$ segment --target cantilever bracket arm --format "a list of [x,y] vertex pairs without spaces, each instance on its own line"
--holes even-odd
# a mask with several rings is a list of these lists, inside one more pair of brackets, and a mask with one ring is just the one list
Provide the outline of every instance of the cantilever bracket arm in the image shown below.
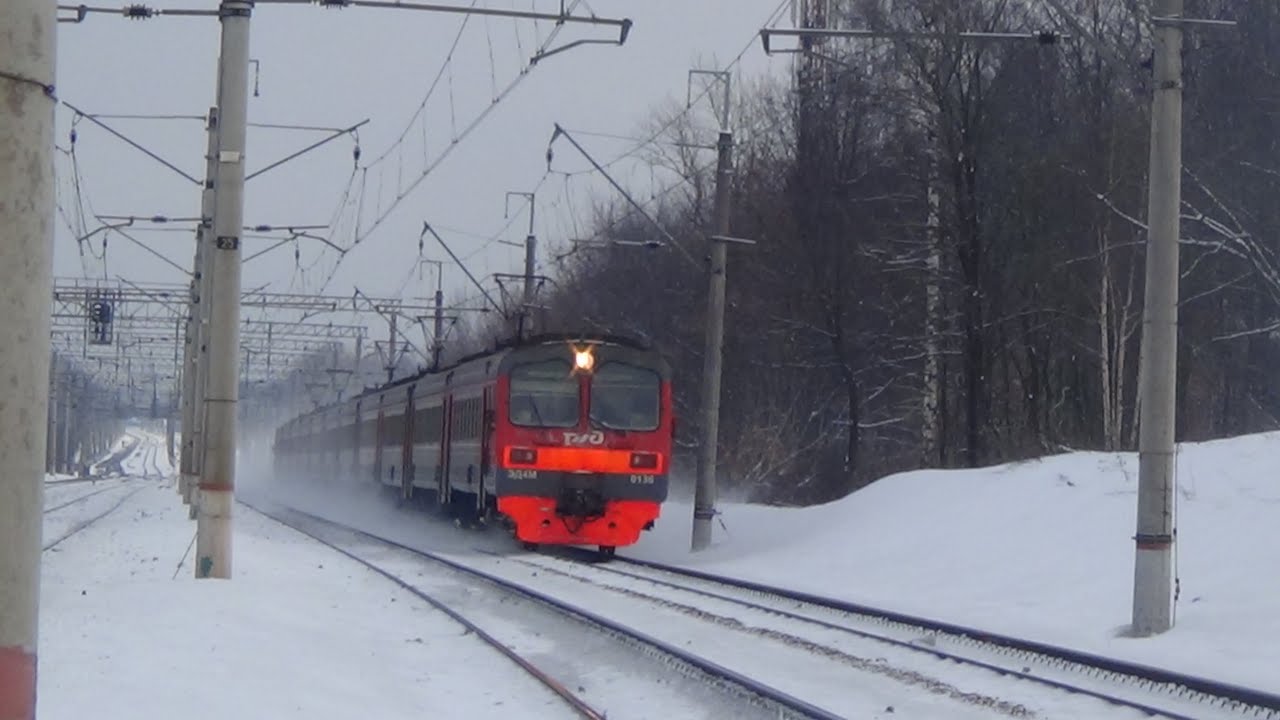
[[548,50],[540,51],[530,59],[530,64],[535,65],[543,59],[579,46],[588,45],[608,45],[621,47],[625,44],[633,24],[630,19],[623,19],[620,23],[620,34],[618,40],[588,39],[577,40]]
[[764,28],[759,31],[764,51],[768,54],[791,52],[771,49],[771,38],[775,36],[805,39],[836,38],[873,38],[899,40],[915,40],[938,41],[955,40],[978,41],[1028,41],[1045,46],[1056,45],[1063,41],[1070,40],[1071,36],[1051,30],[1031,32],[966,31],[948,33],[929,31],[853,29],[798,28]]

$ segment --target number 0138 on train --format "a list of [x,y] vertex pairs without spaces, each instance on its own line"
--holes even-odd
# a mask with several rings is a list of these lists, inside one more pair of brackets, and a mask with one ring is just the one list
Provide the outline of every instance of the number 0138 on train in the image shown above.
[[543,337],[465,358],[453,366],[403,379],[292,419],[277,429],[274,442],[275,474],[308,480],[338,481],[348,478],[389,488],[405,501],[422,496],[462,517],[503,518],[526,548],[544,544],[595,545],[605,554],[638,541],[641,532],[652,527],[667,496],[674,422],[670,367],[658,353],[628,339],[604,337]]

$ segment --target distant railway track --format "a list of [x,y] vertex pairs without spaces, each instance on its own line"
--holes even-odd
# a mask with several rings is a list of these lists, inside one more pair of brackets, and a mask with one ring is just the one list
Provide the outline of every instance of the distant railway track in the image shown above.
[[54,539],[44,544],[42,548],[43,552],[50,551],[65,541],[90,527],[100,520],[113,513],[142,488],[138,487],[125,494],[112,505],[102,512],[88,518],[80,520],[69,529]]
[[[646,584],[796,620],[914,650],[954,662],[978,667],[1160,717],[1199,720],[1205,716],[1195,713],[1212,706],[1226,717],[1280,718],[1280,695],[961,626],[684,568],[618,556],[611,565],[595,563],[596,554],[570,550],[515,560],[593,583],[592,575]],[[1161,707],[1153,702],[1157,695],[1173,704]],[[880,626],[880,632],[868,630],[867,625]]]
[[125,477],[121,464],[128,456],[137,451],[141,444],[141,440],[135,436],[130,435],[133,441],[113,453],[107,458],[92,467],[111,470],[100,475],[47,482],[45,487],[87,483],[108,482],[109,486],[90,491],[74,498],[44,509],[42,514],[47,515],[81,503],[97,495],[117,489],[121,486],[114,482]]
[[[70,500],[61,503],[52,507],[45,508],[42,513],[47,515],[57,511],[83,502],[92,497],[121,487],[120,485],[113,483],[110,486],[91,491],[78,496]],[[95,478],[96,481],[101,478]]]
[[160,472],[157,460],[159,449],[155,444],[149,444],[145,447],[142,467],[143,477],[147,479],[154,478],[160,478],[164,475]]
[[104,476],[91,476],[87,477],[80,477],[52,480],[45,481],[45,487],[52,487],[96,482],[104,479]]
[[[129,435],[134,440],[106,458],[90,466],[90,476],[76,477],[46,481],[45,487],[85,483],[125,475],[121,463],[138,448],[140,441],[136,436]],[[95,469],[101,469],[101,474],[92,474]]]
[[133,442],[129,442],[120,449],[114,452],[106,459],[93,466],[102,470],[102,474],[96,477],[103,478],[121,476],[125,475],[122,465],[123,461],[136,451],[140,445],[142,439],[134,435],[127,435]]
[[[394,573],[329,539],[317,527],[335,530],[443,567],[474,582],[481,582],[505,594],[550,610],[554,614],[593,628],[593,632],[604,632],[639,649],[651,657],[656,655],[663,664],[675,667],[687,677],[696,676],[699,688],[716,690],[722,703],[734,697],[771,717],[789,717],[832,720],[843,717],[813,704],[778,690],[762,682],[712,662],[694,653],[574,604],[556,598],[532,588],[466,565],[443,555],[412,547],[384,537],[297,510],[290,510],[285,513],[269,512],[245,503],[251,509],[306,535],[382,575],[461,622],[511,658],[510,651],[438,601],[422,592]],[[584,717],[603,718],[607,716],[570,702]],[[560,683],[543,681],[568,701],[558,688],[564,688]]]

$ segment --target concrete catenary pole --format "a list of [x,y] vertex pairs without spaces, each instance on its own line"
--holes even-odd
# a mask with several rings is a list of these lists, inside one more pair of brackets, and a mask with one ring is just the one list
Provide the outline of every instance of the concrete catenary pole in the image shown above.
[[181,395],[184,378],[181,351],[184,346],[184,333],[187,328],[187,321],[180,318],[175,321],[175,337],[173,366],[175,370],[174,383],[166,409],[165,420],[166,450],[169,463],[172,467],[177,460],[175,444],[176,426],[179,420],[177,416],[178,408],[176,404]]
[[1139,486],[1133,615],[1133,631],[1139,637],[1164,632],[1173,626],[1175,517],[1175,418],[1182,144],[1182,30],[1175,20],[1183,14],[1183,0],[1154,0],[1154,16],[1167,20],[1154,26],[1154,88],[1151,128],[1149,195],[1149,235],[1146,253],[1146,280],[1140,366]]
[[532,335],[534,327],[533,316],[535,289],[536,255],[537,240],[534,230],[535,213],[534,198],[530,194],[529,199],[529,222],[525,245],[524,280],[522,302],[520,335]]
[[395,369],[398,362],[398,357],[396,352],[398,335],[397,330],[397,319],[398,315],[393,308],[389,318],[389,336],[387,354],[387,363],[385,369],[387,373],[387,384],[394,382]]
[[215,213],[212,243],[205,246],[211,257],[213,293],[210,306],[209,341],[209,367],[206,396],[205,459],[200,482],[195,577],[230,579],[232,568],[232,516],[236,468],[236,448],[241,271],[241,230],[243,223],[248,92],[250,21],[253,4],[250,0],[222,0],[219,13],[222,26],[218,100],[219,115]]
[[34,720],[36,713],[36,666],[41,540],[43,470],[45,463],[49,382],[54,210],[54,94],[56,31],[56,4],[50,0],[6,0],[0,3],[0,720]]
[[[432,370],[439,370],[443,345],[443,337],[444,317],[443,313],[444,299],[442,287],[443,277],[443,268],[440,264],[437,268],[437,286],[434,295],[433,339],[432,348]],[[359,338],[357,338],[357,348],[359,347]],[[357,360],[359,350],[357,349]]]
[[48,392],[48,403],[45,450],[46,454],[46,473],[54,473],[56,463],[57,391],[59,380],[57,369],[58,365],[58,355],[56,351],[51,351]]
[[695,552],[710,546],[717,493],[716,473],[725,305],[726,297],[727,238],[730,230],[730,206],[733,169],[733,137],[725,122],[718,143],[718,162],[715,204],[715,227],[718,238],[711,241],[710,280],[701,400],[703,415],[701,439],[699,444],[691,547]]
[[191,327],[191,353],[184,377],[184,387],[189,390],[190,401],[184,404],[183,437],[186,483],[183,502],[190,505],[190,517],[196,518],[198,502],[198,486],[204,459],[205,394],[208,366],[208,325],[212,283],[210,240],[213,233],[212,223],[216,205],[217,140],[218,112],[216,107],[210,108],[207,118],[207,144],[205,181],[201,199],[201,223],[197,230],[193,280],[193,293],[190,307]]
[[58,429],[58,449],[57,472],[65,474],[69,472],[72,455],[71,444],[72,438],[71,429],[74,423],[74,416],[72,412],[72,399],[75,388],[76,376],[72,374],[67,374],[60,386],[59,406],[61,409],[61,423]]

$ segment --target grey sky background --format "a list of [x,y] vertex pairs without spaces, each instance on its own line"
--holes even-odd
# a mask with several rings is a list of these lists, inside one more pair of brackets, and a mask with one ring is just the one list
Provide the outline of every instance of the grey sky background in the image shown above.
[[[431,265],[416,271],[419,259],[446,260],[446,253],[428,236],[420,253],[418,241],[424,219],[432,223],[478,276],[522,270],[523,250],[492,239],[519,243],[525,234],[525,211],[513,200],[514,223],[503,217],[506,191],[530,191],[540,180],[537,226],[545,272],[552,253],[589,220],[591,200],[614,197],[599,174],[547,175],[545,154],[555,121],[572,130],[642,137],[663,102],[684,107],[688,69],[722,67],[741,54],[734,82],[788,70],[786,57],[766,57],[755,34],[772,17],[790,24],[781,0],[589,0],[596,16],[634,19],[634,31],[625,47],[587,46],[542,61],[417,187],[408,186],[521,71],[553,26],[542,22],[471,18],[446,64],[463,16],[385,9],[259,4],[252,21],[251,56],[260,61],[259,96],[250,98],[250,122],[340,127],[370,120],[358,133],[362,164],[387,156],[366,172],[353,172],[353,140],[345,137],[249,183],[246,194],[246,225],[331,224],[329,231],[315,231],[346,248],[357,235],[363,240],[343,258],[314,240],[300,239],[246,265],[243,287],[350,295],[355,285],[371,295],[428,296],[435,283]],[[82,24],[60,25],[57,83],[60,98],[91,114],[203,115],[213,103],[220,24],[213,18],[162,17],[140,22],[98,13]],[[54,273],[60,277],[126,277],[133,281],[186,283],[182,273],[112,232],[103,260],[102,234],[79,246],[74,238],[101,225],[93,214],[197,217],[200,188],[82,118],[76,125],[75,161],[68,152],[74,113],[64,105],[58,111],[59,216]],[[203,175],[204,128],[199,120],[104,120],[197,178]],[[250,128],[247,158],[250,172],[318,140],[321,133]],[[190,265],[194,246],[190,224],[172,233],[132,227],[128,232],[184,268]],[[642,199],[675,180],[625,158],[609,168]],[[585,134],[577,137],[602,162],[627,154],[634,142]],[[588,163],[561,139],[555,146],[555,168],[570,172],[588,169]],[[480,6],[556,11],[559,0],[478,0]],[[553,44],[586,37],[615,37],[616,28],[570,25]],[[445,285],[451,298],[472,293],[461,270],[446,268]],[[167,0],[158,7],[215,8],[215,0]],[[414,115],[441,67],[447,68],[421,114]],[[245,255],[270,246],[270,240],[248,238]],[[699,115],[710,139],[715,126],[709,109]],[[397,194],[405,197],[386,215]]]

